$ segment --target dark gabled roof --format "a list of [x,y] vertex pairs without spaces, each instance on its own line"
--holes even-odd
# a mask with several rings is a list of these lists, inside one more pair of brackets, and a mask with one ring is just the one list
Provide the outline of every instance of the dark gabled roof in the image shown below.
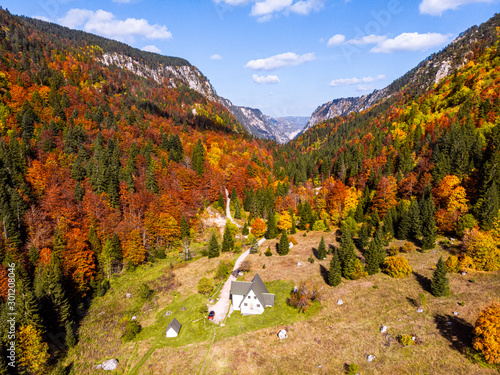
[[172,328],[178,333],[179,333],[182,325],[181,324],[175,317],[168,325],[166,330],[167,332]]
[[258,274],[256,274],[251,282],[246,282],[232,281],[231,285],[231,289],[230,293],[233,295],[243,295],[242,304],[250,292],[253,291],[261,303],[265,306],[274,306],[274,294],[270,294],[268,290],[262,280]]
[[232,280],[230,293],[233,295],[246,295],[249,291],[254,283],[251,282],[233,281]]

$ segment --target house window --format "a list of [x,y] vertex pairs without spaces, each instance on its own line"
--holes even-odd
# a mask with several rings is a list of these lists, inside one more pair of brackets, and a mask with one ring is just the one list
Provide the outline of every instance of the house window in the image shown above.
[[246,303],[244,303],[244,306],[248,306],[248,304]]
[[261,307],[260,304],[257,304],[257,307]]
[[254,299],[257,299],[256,295],[255,297],[254,295]]
[[251,299],[251,296],[248,296],[248,299]]

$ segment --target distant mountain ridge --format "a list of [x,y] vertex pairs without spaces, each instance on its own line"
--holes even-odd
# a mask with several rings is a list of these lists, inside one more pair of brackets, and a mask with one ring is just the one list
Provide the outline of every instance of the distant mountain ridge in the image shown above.
[[442,50],[431,55],[411,70],[381,90],[375,90],[371,93],[360,97],[338,98],[319,106],[312,114],[302,133],[319,123],[335,117],[347,115],[352,112],[360,112],[380,103],[403,90],[412,95],[421,93],[431,88],[443,78],[453,74],[458,69],[466,65],[476,51],[476,42],[487,40],[494,41],[496,37],[495,27],[500,23],[500,14],[496,15],[479,26],[474,26],[462,33],[446,47]]

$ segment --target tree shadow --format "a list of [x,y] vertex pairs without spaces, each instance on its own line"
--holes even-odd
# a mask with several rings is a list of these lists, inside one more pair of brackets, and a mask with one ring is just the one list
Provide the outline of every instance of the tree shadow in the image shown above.
[[423,290],[428,292],[431,293],[431,279],[428,278],[414,271],[412,272],[416,279],[418,283],[419,283]]
[[318,250],[316,248],[312,248],[312,251],[315,258],[319,259],[319,257]]
[[461,353],[463,353],[472,346],[473,326],[463,319],[453,315],[437,315],[433,318],[441,335],[450,342],[450,346]]
[[320,273],[324,281],[328,284],[328,274],[329,274],[328,270],[325,266],[321,265],[320,266]]
[[406,298],[406,299],[409,303],[415,307],[419,307],[420,305],[419,301],[416,300],[418,299],[407,297]]
[[332,244],[329,244],[328,247],[327,254],[332,254],[336,251],[336,247]]

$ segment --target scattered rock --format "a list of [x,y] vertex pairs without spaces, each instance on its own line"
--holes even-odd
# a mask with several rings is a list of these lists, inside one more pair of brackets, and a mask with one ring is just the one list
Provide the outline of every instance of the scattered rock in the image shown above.
[[298,287],[296,286],[294,286],[293,292],[296,293],[298,292]]
[[340,299],[337,301],[337,305],[343,305],[344,303],[342,299]]
[[137,316],[133,315],[135,316],[132,316],[131,320],[136,320],[137,318]]
[[415,341],[416,339],[416,337],[414,336],[412,336],[412,340]]
[[244,276],[244,272],[240,272],[239,271],[238,276]]
[[422,308],[418,308],[417,311],[418,313],[422,313],[423,311],[423,309]]
[[297,267],[302,266],[302,264],[303,263],[299,262],[297,263]]
[[223,327],[226,325],[223,323],[221,323],[220,326]]
[[383,325],[380,327],[380,333],[385,333],[387,330],[387,326]]
[[101,368],[108,371],[114,370],[117,368],[118,364],[118,360],[116,359],[110,359],[103,362]]
[[182,311],[186,311],[186,307],[182,307],[180,310]]
[[93,368],[96,369],[101,369],[102,365],[100,364],[96,365],[94,365]]
[[398,319],[398,321],[402,321],[402,319]]
[[290,242],[289,245],[289,249],[290,249],[294,246],[292,242]]
[[375,356],[370,354],[370,355],[367,356],[367,362],[371,362],[376,358]]
[[103,311],[98,314],[99,315],[105,315],[105,311]]
[[165,315],[168,316],[172,315],[172,312],[170,311],[166,311]]
[[288,338],[288,337],[287,333],[285,329],[283,329],[278,332],[278,336],[280,339],[281,340]]
[[446,325],[447,324],[449,326],[453,323],[451,321],[447,321]]
[[455,311],[452,313],[456,316],[460,315],[458,314],[460,313]]
[[131,294],[130,293],[126,293],[126,298],[130,298],[131,296]]
[[467,272],[463,271],[461,273],[462,276],[466,276],[467,274]]

